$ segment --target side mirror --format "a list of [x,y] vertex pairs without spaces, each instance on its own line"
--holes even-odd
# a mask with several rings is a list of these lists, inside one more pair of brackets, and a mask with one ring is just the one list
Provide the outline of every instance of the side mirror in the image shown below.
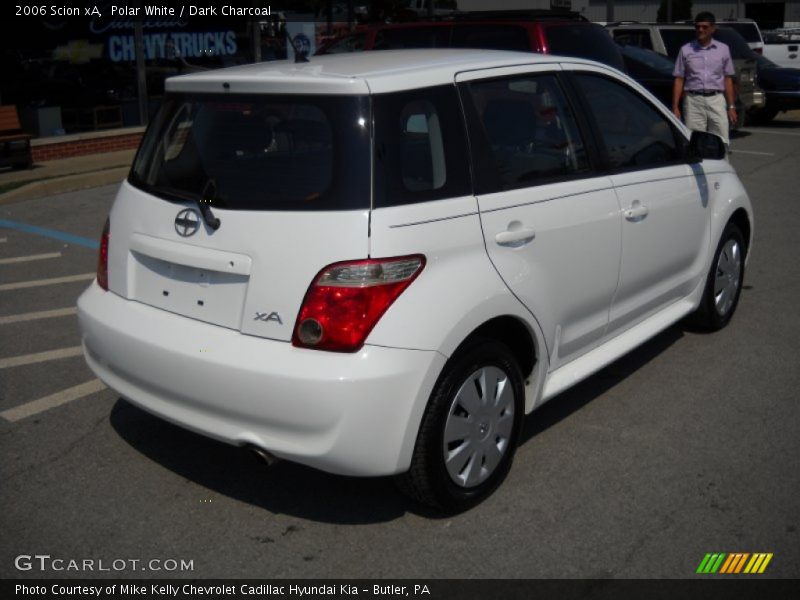
[[715,134],[701,131],[692,131],[687,152],[687,157],[690,163],[696,163],[706,159],[719,160],[724,159],[727,153],[727,148],[723,139]]

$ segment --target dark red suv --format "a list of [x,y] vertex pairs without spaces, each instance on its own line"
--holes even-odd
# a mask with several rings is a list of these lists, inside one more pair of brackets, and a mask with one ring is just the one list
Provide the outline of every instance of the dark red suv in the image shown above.
[[606,64],[625,72],[624,61],[617,46],[604,28],[588,21],[576,13],[556,13],[528,11],[489,11],[476,13],[467,13],[437,21],[371,25],[329,42],[318,49],[317,54],[328,54],[357,51],[414,48],[475,48],[522,51],[586,58]]

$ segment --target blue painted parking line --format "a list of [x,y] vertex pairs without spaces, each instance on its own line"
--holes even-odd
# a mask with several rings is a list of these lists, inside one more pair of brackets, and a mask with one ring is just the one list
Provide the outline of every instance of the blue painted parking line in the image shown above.
[[51,238],[66,242],[71,244],[83,246],[92,249],[99,249],[99,241],[55,230],[12,221],[0,219],[0,227],[24,232]]

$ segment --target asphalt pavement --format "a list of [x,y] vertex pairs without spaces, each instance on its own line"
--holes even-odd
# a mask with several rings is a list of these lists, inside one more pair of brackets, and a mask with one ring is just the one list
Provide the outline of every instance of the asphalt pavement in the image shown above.
[[[755,206],[755,242],[738,311],[729,327],[710,336],[675,326],[544,406],[526,420],[524,436],[508,479],[490,499],[467,513],[445,518],[418,507],[396,492],[390,479],[358,479],[333,476],[285,462],[268,470],[247,452],[206,439],[152,417],[100,386],[75,350],[80,343],[73,307],[96,267],[95,245],[116,189],[115,185],[0,204],[0,483],[0,577],[297,577],[489,578],[692,577],[706,552],[774,553],[764,577],[800,578],[800,370],[798,361],[800,273],[797,260],[800,225],[800,120],[780,119],[768,127],[748,128],[732,141],[734,162]],[[69,560],[126,561],[122,570],[79,572],[16,568],[15,557],[38,554]],[[191,562],[192,570],[164,570],[169,560]],[[19,228],[21,224],[43,228],[33,232]]]

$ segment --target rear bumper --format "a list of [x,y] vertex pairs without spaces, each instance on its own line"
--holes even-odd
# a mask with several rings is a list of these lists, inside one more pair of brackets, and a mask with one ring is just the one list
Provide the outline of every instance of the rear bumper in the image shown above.
[[159,310],[102,290],[94,283],[78,300],[78,314],[86,360],[97,376],[126,399],[152,413],[191,430],[234,445],[255,445],[283,458],[335,473],[364,476],[388,475],[408,469],[422,412],[446,358],[437,352],[366,346],[356,354],[342,354],[295,348],[292,344],[250,336]]

